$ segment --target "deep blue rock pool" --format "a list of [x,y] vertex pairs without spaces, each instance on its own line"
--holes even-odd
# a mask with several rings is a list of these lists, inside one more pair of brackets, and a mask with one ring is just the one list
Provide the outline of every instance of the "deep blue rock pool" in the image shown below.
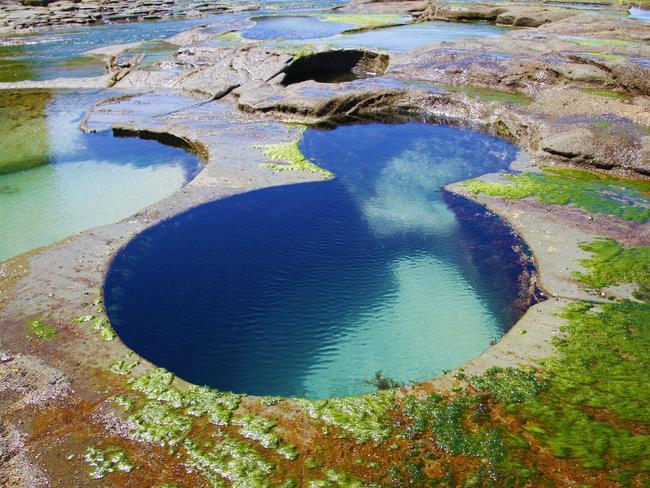
[[507,226],[475,204],[443,190],[448,183],[507,168],[518,150],[504,140],[469,130],[440,125],[371,123],[307,130],[301,143],[302,152],[311,160],[337,175],[333,180],[264,189],[208,203],[163,222],[137,236],[116,257],[105,281],[105,300],[110,319],[121,340],[143,357],[191,382],[237,392],[317,398],[365,393],[375,388],[365,382],[381,369],[384,376],[403,382],[425,380],[457,366],[488,348],[491,341],[503,335],[522,312],[514,305],[520,293],[521,262],[513,247],[523,245]]

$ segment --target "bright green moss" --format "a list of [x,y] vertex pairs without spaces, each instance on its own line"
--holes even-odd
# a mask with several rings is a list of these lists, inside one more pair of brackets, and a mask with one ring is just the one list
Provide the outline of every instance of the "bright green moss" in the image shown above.
[[141,362],[137,359],[127,363],[126,359],[118,359],[112,363],[109,367],[109,371],[117,375],[126,375],[130,374],[131,370],[137,366]]
[[394,406],[394,390],[389,390],[357,397],[334,398],[322,401],[296,400],[306,411],[310,417],[321,420],[328,425],[337,427],[351,435],[360,443],[365,443],[372,440],[378,443],[383,441],[390,437],[392,429],[388,417],[388,413]]
[[509,182],[488,182],[477,179],[465,181],[461,186],[471,193],[504,197],[510,199],[518,199],[533,197],[544,203],[560,205],[570,205],[590,212],[610,214],[623,219],[643,223],[650,219],[650,200],[648,196],[650,189],[650,182],[628,180],[575,169],[556,169],[546,168],[543,173],[502,174]]
[[519,403],[535,396],[547,386],[546,381],[538,377],[533,370],[520,368],[489,368],[484,375],[471,377],[466,380],[477,392],[481,393],[488,394],[500,403],[504,404]]
[[265,406],[273,406],[277,404],[283,400],[284,399],[283,397],[273,396],[263,396],[265,397],[260,397],[260,403]]
[[99,337],[104,341],[111,341],[115,339],[116,335],[107,318],[97,318],[89,323],[89,327],[94,331],[98,333]]
[[[487,426],[489,406],[485,397],[463,392],[455,398],[447,399],[439,395],[431,395],[425,402],[412,397],[407,398],[404,414],[412,421],[403,436],[412,439],[424,438],[430,443],[450,456],[463,456],[478,460],[485,478],[495,480],[502,486],[525,483],[533,477],[534,471],[521,462],[517,454],[519,449],[527,449],[528,445],[523,439],[509,432],[504,425]],[[410,478],[422,482],[428,479],[416,459],[406,465]],[[469,422],[476,424],[471,429]]]
[[[408,397],[404,414],[413,421],[406,431],[405,436],[409,438],[420,438],[424,436],[436,447],[451,456],[462,456],[474,458],[480,463],[487,477],[507,485],[517,482],[528,481],[535,472],[523,464],[515,454],[517,449],[524,449],[528,447],[526,442],[510,433],[504,426],[489,427],[481,425],[487,420],[488,406],[484,397],[462,393],[456,398],[446,399],[438,395],[432,395],[425,401],[420,401],[412,397]],[[472,429],[468,428],[468,419],[481,426]],[[423,472],[418,477],[426,477]]]
[[43,320],[34,320],[27,323],[26,326],[27,331],[26,335],[29,340],[36,338],[46,340],[48,340],[52,338],[58,333],[58,329],[54,327],[46,325]]
[[371,485],[364,483],[348,474],[339,472],[332,469],[326,469],[325,474],[328,480],[336,486],[343,488],[369,488],[375,485]]
[[163,403],[154,402],[150,402],[137,412],[129,417],[129,421],[135,426],[131,434],[136,438],[143,441],[152,442],[165,446],[176,446],[183,442],[192,428],[193,422],[191,418],[179,413],[168,405]]
[[90,477],[94,479],[102,479],[107,475],[116,471],[129,472],[135,467],[129,460],[127,454],[123,450],[116,448],[110,448],[102,449],[94,447],[89,447],[82,458],[90,465],[91,469],[89,473]]
[[606,54],[594,52],[589,52],[591,53],[585,53],[583,54],[592,57],[594,57],[610,61],[619,61],[628,59],[624,56],[611,54]]
[[589,270],[585,273],[578,272],[574,273],[578,280],[591,287],[597,289],[628,283],[634,283],[638,288],[634,296],[645,301],[650,301],[650,247],[625,248],[620,242],[605,238],[586,243],[581,243],[580,248],[593,254],[590,258],[581,260],[581,265]]
[[282,446],[277,449],[277,452],[283,457],[288,460],[292,461],[296,460],[299,456],[296,446],[292,444],[288,444]]
[[278,171],[291,170],[302,171],[321,174],[323,177],[330,178],[334,176],[331,172],[321,168],[306,159],[299,147],[297,140],[292,142],[265,145],[260,146],[265,156],[269,158],[274,163],[267,163],[265,166]]
[[136,379],[131,385],[133,389],[142,393],[149,399],[168,403],[175,408],[179,408],[185,405],[182,393],[172,386],[174,375],[162,368],[158,368]]
[[212,486],[217,488],[229,486],[224,480],[230,480],[232,487],[247,488],[268,488],[272,486],[268,479],[270,475],[276,468],[251,445],[228,436],[224,436],[213,444],[202,447],[192,440],[186,440],[184,444],[189,456],[188,467],[201,473],[208,479]]
[[94,315],[88,314],[89,315],[85,315],[77,317],[75,320],[76,323],[86,323],[91,321],[96,318],[95,317]]
[[[647,393],[647,386],[650,382],[650,365],[648,353],[650,349],[650,304],[626,301],[596,305],[584,302],[576,302],[565,309],[563,316],[568,322],[562,331],[567,335],[554,341],[559,354],[544,362],[544,373],[548,380],[548,387],[540,396],[523,403],[521,413],[529,424],[528,431],[536,435],[542,443],[547,445],[555,456],[575,459],[588,468],[606,469],[609,476],[626,484],[641,473],[650,473],[650,436],[642,433],[650,424],[650,398]],[[630,426],[626,426],[625,422],[646,427],[640,430]],[[601,414],[599,421],[595,411]]]
[[237,417],[233,420],[233,424],[240,427],[239,433],[244,437],[258,442],[264,447],[268,449],[275,449],[279,447],[282,442],[282,438],[271,431],[276,427],[277,423],[263,417],[254,416],[249,413],[243,416]]
[[195,416],[200,416],[207,415],[212,423],[219,425],[227,425],[231,422],[234,410],[238,408],[240,403],[241,395],[226,392],[222,392],[207,387],[193,386],[188,391],[183,394],[183,404],[187,406],[186,413]]

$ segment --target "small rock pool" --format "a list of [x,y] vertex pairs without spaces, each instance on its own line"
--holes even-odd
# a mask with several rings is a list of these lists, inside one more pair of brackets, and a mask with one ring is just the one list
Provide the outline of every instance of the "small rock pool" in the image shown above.
[[121,339],[140,355],[194,383],[248,394],[299,396],[318,399],[373,391],[374,387],[365,382],[377,372],[400,382],[425,380],[457,366],[486,349],[510,327],[522,312],[514,305],[520,295],[521,261],[512,246],[524,246],[501,221],[475,204],[442,190],[445,184],[508,167],[518,150],[504,140],[465,129],[419,123],[390,124],[371,123],[341,126],[332,130],[308,129],[300,145],[308,159],[337,174],[335,179],[259,190],[208,203],[163,222],[137,236],[116,256],[105,281],[105,301],[111,322]]
[[0,91],[0,261],[41,246],[52,243],[83,230],[119,221],[149,205],[172,194],[195,175],[202,165],[199,159],[183,150],[158,143],[134,138],[116,138],[109,132],[85,135],[79,127],[85,109],[108,96],[107,92],[23,91]]
[[287,39],[310,39],[323,38],[333,36],[353,27],[355,25],[336,22],[323,21],[314,16],[296,15],[269,15],[265,16],[252,17],[250,20],[256,22],[252,26],[242,31],[242,36],[247,39],[256,40]]
[[[431,44],[462,39],[475,39],[500,35],[506,32],[511,28],[497,26],[488,23],[480,22],[456,23],[435,21],[437,22],[423,22],[339,35],[313,41],[317,44],[325,44],[340,48],[360,48],[393,52],[403,52]],[[274,44],[289,46],[298,46],[302,44],[309,45],[309,39],[293,40],[287,37],[287,40],[278,41]]]

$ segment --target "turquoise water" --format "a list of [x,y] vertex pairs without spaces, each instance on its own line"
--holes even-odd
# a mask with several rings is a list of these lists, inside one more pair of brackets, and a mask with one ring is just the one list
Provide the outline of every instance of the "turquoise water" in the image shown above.
[[[314,39],[312,43],[323,44],[345,48],[361,48],[399,52],[411,50],[425,45],[448,41],[496,36],[505,33],[508,29],[485,23],[460,23],[438,22],[425,22],[421,23],[379,29],[356,33],[348,34],[322,39]],[[311,44],[307,39],[300,41],[281,41],[281,45],[290,45]]]
[[[201,161],[181,150],[165,146],[156,142],[133,139],[117,139],[109,133],[83,134],[79,128],[83,111],[97,101],[107,97],[107,93],[21,92],[20,96],[15,92],[0,91],[0,108],[6,109],[12,102],[20,104],[20,120],[12,121],[13,126],[1,134],[3,143],[0,149],[0,163],[23,164],[27,169],[0,175],[0,261],[43,245],[58,241],[79,231],[118,221],[157,201],[169,196],[189,180],[200,169]],[[31,103],[31,111],[26,110]]]
[[380,369],[386,376],[402,382],[425,380],[460,365],[489,347],[490,341],[500,337],[522,312],[514,304],[520,290],[518,279],[522,268],[512,246],[522,245],[506,226],[477,205],[443,191],[444,184],[506,168],[518,151],[505,141],[468,130],[415,123],[393,125],[377,123],[307,131],[300,146],[309,159],[336,173],[335,180],[264,189],[205,204],[138,234],[115,259],[105,282],[105,301],[111,322],[122,340],[138,354],[192,382],[249,394],[302,396],[316,398],[356,394],[374,390],[364,382]]

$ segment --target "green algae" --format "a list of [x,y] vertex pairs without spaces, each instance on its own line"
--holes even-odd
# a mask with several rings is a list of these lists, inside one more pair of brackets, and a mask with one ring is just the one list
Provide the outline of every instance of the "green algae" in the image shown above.
[[277,422],[261,417],[248,414],[234,418],[232,424],[240,427],[239,433],[244,437],[258,442],[264,447],[268,449],[277,449],[283,441],[280,436],[271,431],[277,426]]
[[467,383],[471,385],[477,392],[490,395],[498,402],[504,404],[520,403],[530,398],[534,397],[540,392],[546,388],[547,382],[542,378],[531,368],[495,368],[488,369],[482,376],[474,376],[466,379]]
[[175,376],[163,368],[159,368],[141,376],[133,381],[131,385],[132,389],[142,393],[150,400],[154,400],[168,403],[177,409],[185,405],[182,393],[171,385]]
[[281,456],[290,461],[294,461],[299,458],[299,454],[296,446],[292,444],[287,444],[278,448],[277,451]]
[[[196,442],[190,439],[185,440],[184,445],[189,457],[187,464],[190,469],[200,472],[205,476],[212,486],[218,488],[228,486],[243,488],[268,488],[272,486],[268,479],[270,474],[274,471],[275,466],[250,445],[229,436],[225,435],[215,442],[201,446]],[[229,479],[230,485],[224,481]]]
[[558,205],[569,205],[594,213],[604,213],[643,224],[650,219],[650,200],[648,196],[650,189],[650,182],[630,180],[574,169],[545,168],[543,173],[502,174],[508,182],[488,182],[477,179],[462,182],[461,187],[472,193],[504,197],[510,199],[536,198],[540,202]]
[[177,446],[185,440],[191,429],[193,424],[192,418],[178,413],[175,409],[164,403],[150,402],[137,412],[129,417],[129,422],[135,426],[131,433],[136,439],[148,442],[153,442],[165,446]]
[[124,359],[118,359],[111,364],[108,369],[114,374],[118,375],[122,375],[124,376],[130,374],[131,370],[141,363],[138,359],[128,362]]
[[95,447],[89,447],[84,454],[83,458],[92,468],[89,473],[90,477],[94,479],[102,479],[107,475],[116,471],[129,472],[133,470],[135,466],[128,458],[126,452],[118,448],[111,447],[103,449]]
[[96,332],[102,341],[108,342],[114,340],[117,336],[111,325],[107,318],[97,318],[89,323],[90,329]]
[[471,97],[480,99],[486,101],[497,101],[513,105],[525,105],[531,103],[531,98],[523,94],[514,92],[509,92],[496,90],[473,86],[463,86],[459,87],[455,86],[448,86],[446,87],[449,91],[463,93]]
[[279,403],[285,399],[283,397],[273,396],[264,396],[259,398],[260,402],[263,406],[273,406]]
[[324,472],[326,476],[327,480],[310,480],[307,485],[310,488],[371,488],[378,485],[368,484],[361,481],[346,473],[344,473],[331,469],[326,469]]
[[574,273],[578,280],[591,288],[598,289],[628,283],[635,284],[638,288],[634,293],[635,298],[650,302],[650,247],[625,248],[622,244],[614,240],[603,238],[587,243],[581,243],[580,248],[592,254],[589,258],[581,260],[580,264],[589,271]]
[[75,323],[86,323],[91,321],[95,319],[95,316],[91,314],[86,314],[88,315],[83,315],[78,317],[75,319]]
[[[0,154],[0,174],[19,171],[50,163],[50,129],[47,123],[46,116],[47,108],[51,101],[53,94],[49,91],[38,91],[26,90],[20,91],[0,90],[0,146],[2,150]],[[6,47],[0,46],[0,64],[4,64],[7,60],[2,59],[2,52]],[[7,81],[0,65],[0,81]]]
[[[548,388],[538,397],[522,404],[521,415],[534,427],[528,430],[539,438],[555,456],[575,459],[587,468],[606,469],[611,479],[628,484],[633,478],[650,474],[650,436],[642,433],[650,424],[650,401],[646,391],[650,380],[650,370],[647,351],[650,345],[650,304],[624,301],[596,305],[588,302],[575,302],[566,307],[562,316],[568,321],[563,328],[564,336],[554,341],[559,354],[544,362],[544,373],[548,380]],[[639,430],[638,425],[646,426]]]
[[25,327],[27,331],[26,335],[29,340],[36,338],[46,340],[52,339],[58,332],[58,329],[54,327],[46,325],[43,320],[34,320],[27,323]]
[[277,171],[291,170],[315,173],[327,178],[334,177],[332,173],[318,166],[311,162],[304,156],[299,147],[299,140],[290,142],[265,145],[259,146],[265,156],[274,162],[264,164],[264,166]]
[[598,89],[590,88],[584,88],[583,91],[587,93],[603,97],[611,98],[616,99],[625,99],[626,97],[625,95],[615,91]]
[[572,42],[581,46],[592,47],[604,46],[607,47],[637,47],[641,45],[640,43],[636,42],[618,39],[593,38],[581,37],[571,37],[567,39]]
[[223,392],[206,387],[197,386],[193,385],[183,396],[183,404],[187,406],[186,413],[197,417],[206,415],[214,425],[226,425],[230,424],[233,416],[233,411],[238,409],[242,395],[227,392]]
[[593,52],[590,52],[586,53],[582,53],[587,56],[594,57],[602,59],[609,61],[622,61],[628,59],[624,56],[612,54],[608,54]]
[[121,408],[122,410],[126,412],[130,411],[133,407],[135,403],[133,400],[123,395],[114,395],[110,397],[109,396],[108,401]]
[[392,430],[388,414],[394,407],[395,390],[387,390],[358,397],[333,398],[328,400],[316,401],[298,399],[294,400],[302,406],[310,417],[323,421],[327,425],[339,428],[353,437],[360,443],[366,443],[372,440],[379,444],[390,437]]
[[[486,412],[487,406],[485,397],[464,392],[454,398],[447,399],[439,395],[432,395],[424,402],[411,397],[407,398],[404,414],[413,421],[404,434],[408,438],[425,438],[438,449],[451,456],[462,456],[474,458],[480,463],[481,469],[485,477],[507,485],[525,482],[533,478],[534,470],[522,463],[517,455],[517,450],[529,448],[526,441],[512,433],[503,425],[490,426],[482,425],[488,417]],[[469,419],[477,426],[469,427]]]

